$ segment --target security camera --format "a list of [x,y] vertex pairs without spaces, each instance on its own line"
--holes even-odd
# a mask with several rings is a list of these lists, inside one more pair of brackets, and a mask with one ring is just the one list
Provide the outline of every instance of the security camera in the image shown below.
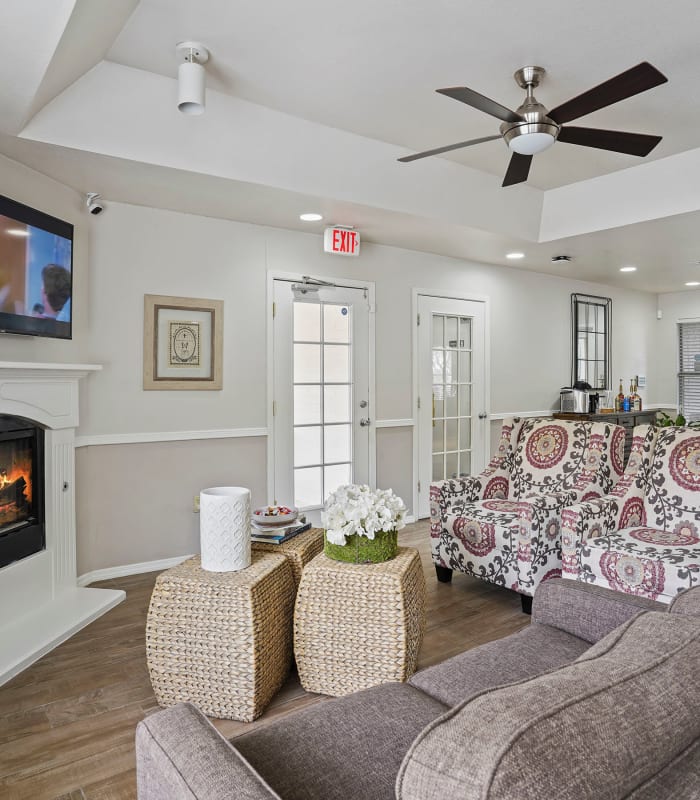
[[101,200],[101,197],[99,193],[94,193],[90,192],[92,193],[87,193],[86,205],[89,212],[94,215],[98,215],[104,210],[104,206]]

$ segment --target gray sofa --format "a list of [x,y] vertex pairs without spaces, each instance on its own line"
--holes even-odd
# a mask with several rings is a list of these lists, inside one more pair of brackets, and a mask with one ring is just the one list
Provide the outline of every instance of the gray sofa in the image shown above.
[[341,698],[325,701],[257,727],[228,743],[193,705],[181,704],[148,717],[138,725],[136,737],[139,800],[272,800],[477,800],[540,800],[544,798],[587,800],[688,800],[700,798],[700,587],[684,593],[670,606],[574,581],[555,579],[542,583],[535,594],[531,624],[519,633],[468,651],[416,674],[407,684],[386,684]]

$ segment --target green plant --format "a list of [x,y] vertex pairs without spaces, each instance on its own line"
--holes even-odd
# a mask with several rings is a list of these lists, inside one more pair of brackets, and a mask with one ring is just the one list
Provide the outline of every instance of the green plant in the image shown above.
[[673,426],[682,427],[691,427],[696,428],[700,427],[700,421],[694,421],[688,422],[684,416],[679,412],[675,418],[662,411],[658,411],[657,419],[655,423],[657,427],[669,427]]

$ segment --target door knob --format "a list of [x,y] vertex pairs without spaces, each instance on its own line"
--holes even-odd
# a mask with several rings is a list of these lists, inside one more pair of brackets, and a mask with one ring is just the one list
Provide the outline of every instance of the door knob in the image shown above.
[[359,403],[360,408],[366,408],[368,404],[369,403],[365,400],[361,400]]
[[486,419],[488,415],[487,414],[486,412],[481,412],[478,414],[478,418],[481,419]]
[[361,418],[359,422],[361,426],[365,427],[370,425],[371,421],[369,418]]

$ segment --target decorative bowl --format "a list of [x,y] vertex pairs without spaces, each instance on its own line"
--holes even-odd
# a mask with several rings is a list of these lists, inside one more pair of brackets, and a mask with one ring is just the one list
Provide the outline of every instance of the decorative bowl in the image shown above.
[[253,514],[253,520],[257,523],[261,525],[269,526],[290,524],[296,520],[298,516],[298,509],[284,506],[267,506],[254,509]]

